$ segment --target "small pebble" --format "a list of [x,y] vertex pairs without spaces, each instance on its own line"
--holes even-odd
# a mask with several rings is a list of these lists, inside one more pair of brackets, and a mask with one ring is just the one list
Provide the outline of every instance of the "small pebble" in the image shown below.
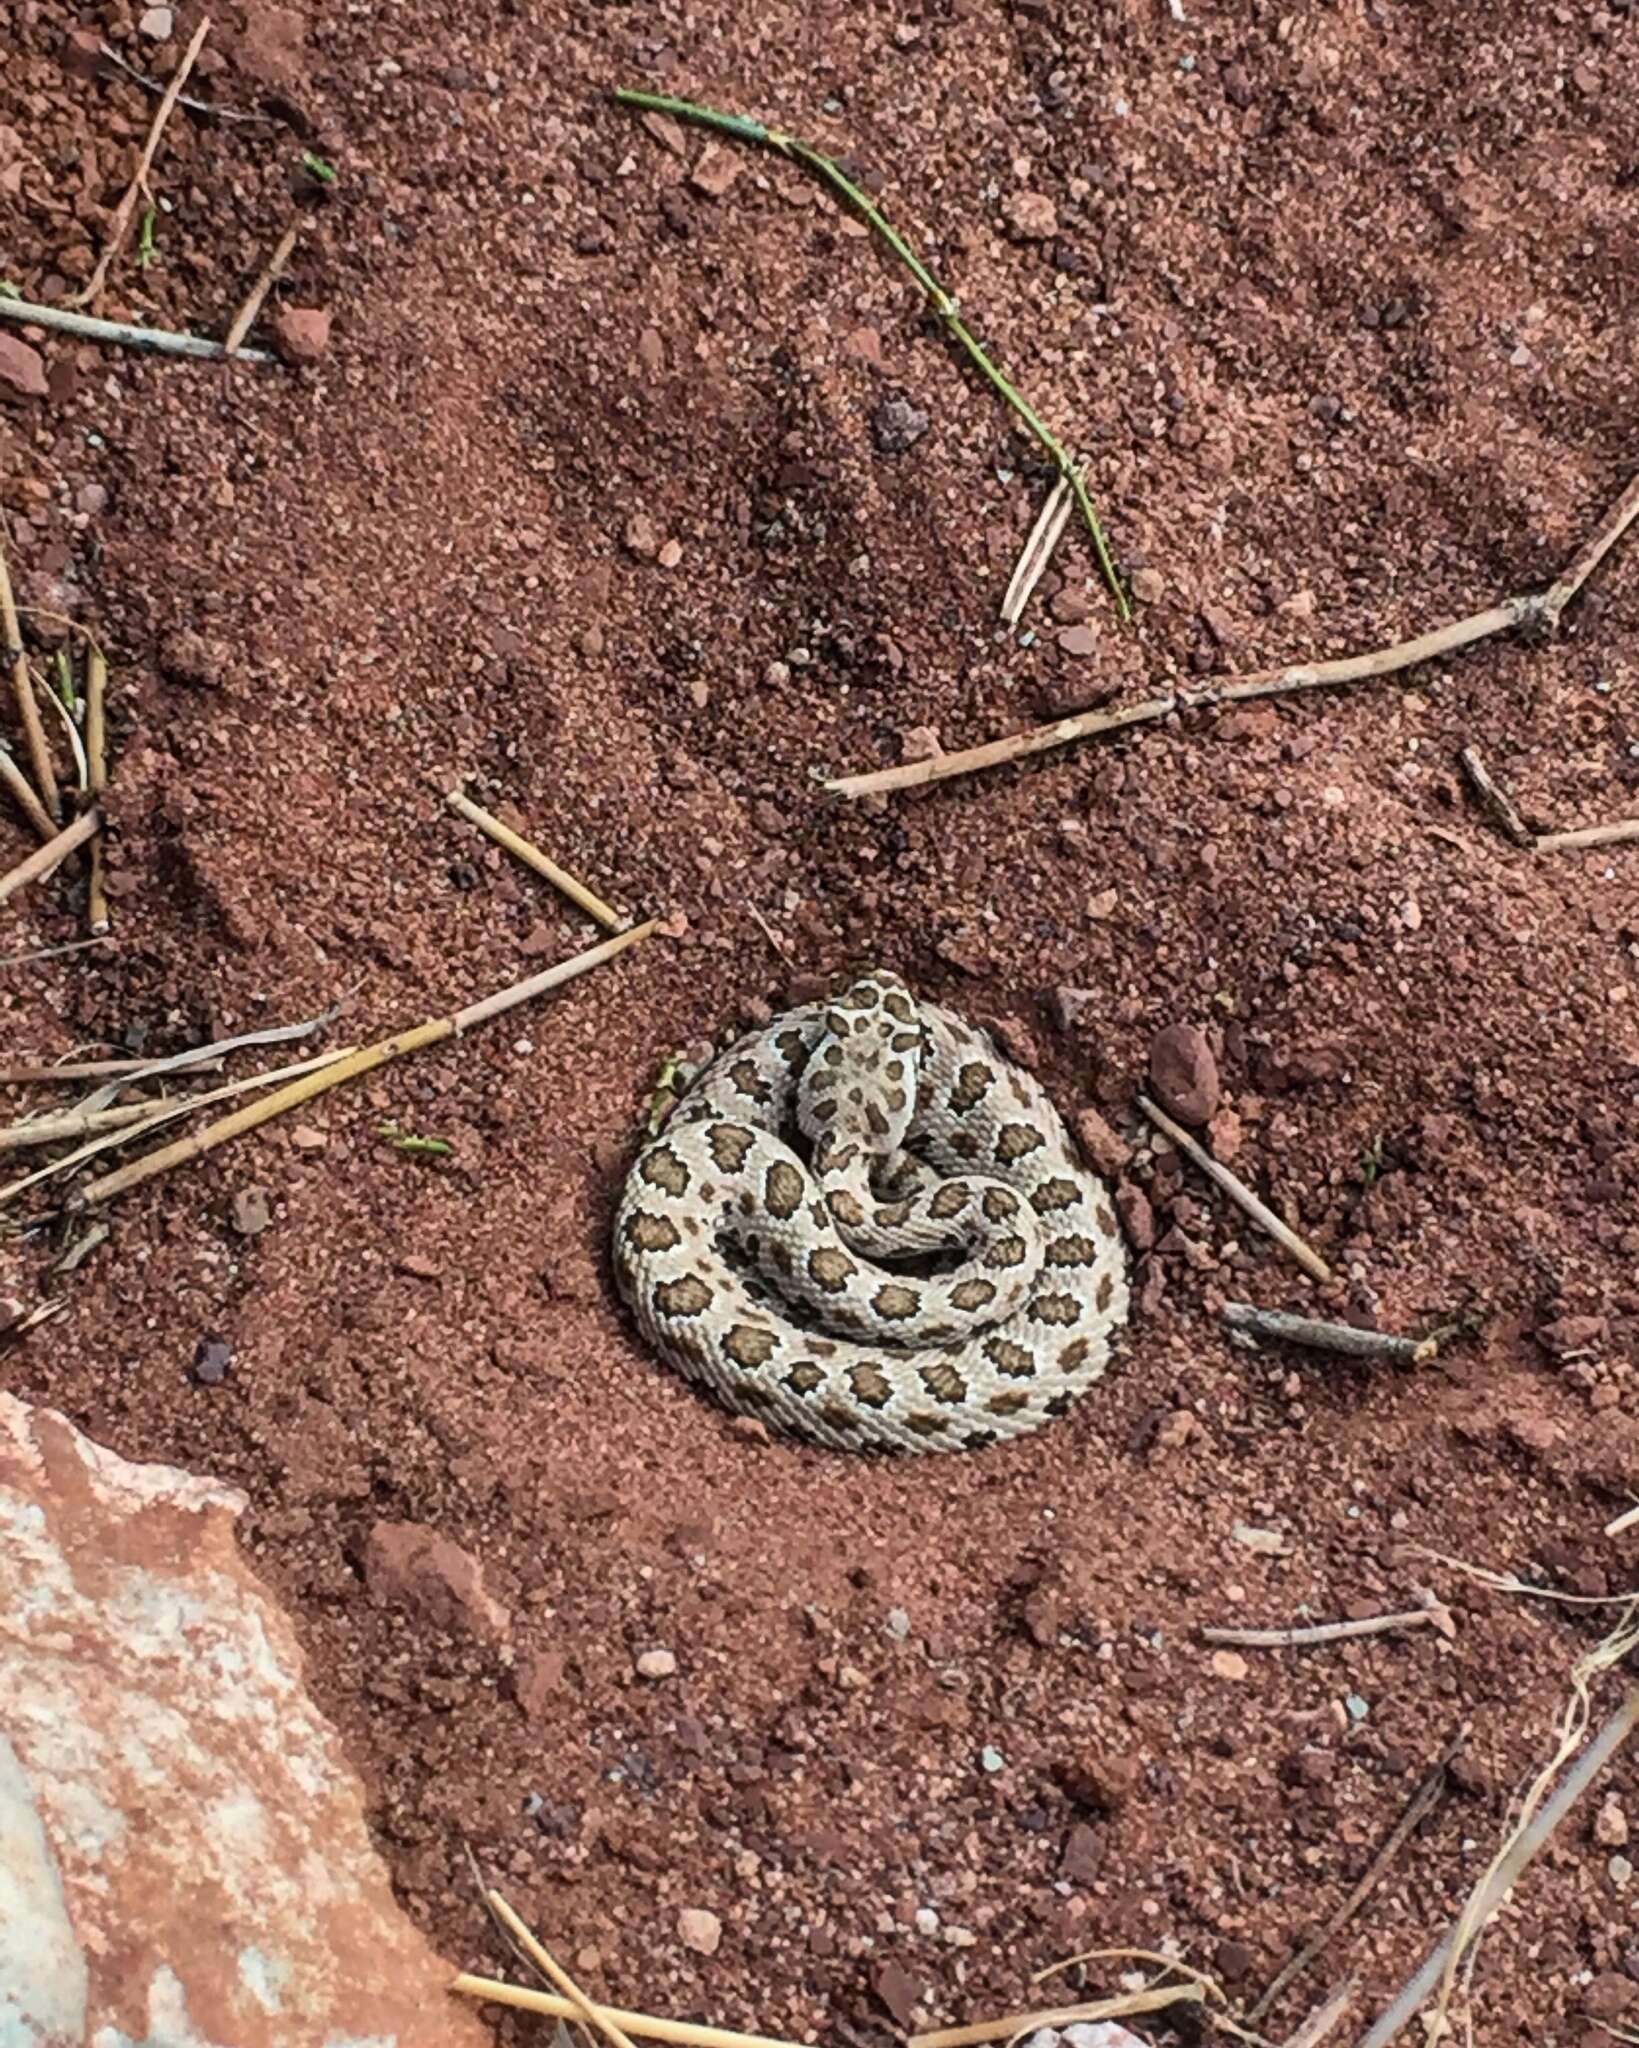
[[1625,1891],[1632,1879],[1635,1867],[1625,1855],[1619,1853],[1611,1856],[1607,1866],[1607,1872],[1614,1887],[1620,1891]]
[[676,1656],[666,1648],[655,1648],[643,1652],[635,1659],[635,1669],[640,1676],[651,1681],[658,1681],[674,1676],[678,1668]]
[[174,10],[171,6],[158,5],[145,9],[138,22],[139,33],[148,40],[162,42],[170,38],[174,31]]
[[1159,571],[1146,567],[1134,572],[1130,579],[1130,591],[1134,599],[1140,603],[1151,604],[1159,601],[1164,593],[1165,583]]
[[1056,208],[1053,201],[1045,195],[1021,190],[1010,195],[1003,205],[1003,217],[1013,233],[1022,240],[1046,240],[1056,235],[1058,228]]
[[910,1633],[910,1619],[906,1610],[897,1607],[889,1610],[885,1623],[887,1631],[895,1640],[906,1641]]
[[232,1360],[232,1348],[226,1340],[218,1336],[210,1335],[201,1339],[196,1349],[192,1370],[194,1379],[201,1385],[218,1385],[227,1378]]
[[714,1955],[720,1947],[722,1936],[722,1923],[718,1915],[708,1910],[697,1908],[686,1908],[679,1911],[677,1918],[677,1934],[685,1946],[696,1953],[706,1956]]
[[928,432],[931,422],[928,414],[915,406],[902,391],[895,391],[882,398],[872,417],[872,434],[879,452],[889,455],[899,455],[908,451]]
[[240,1236],[253,1237],[268,1227],[272,1218],[267,1189],[253,1186],[240,1190],[233,1198],[230,1213],[231,1225]]
[[981,1751],[979,1760],[982,1769],[989,1774],[998,1773],[1005,1768],[1005,1757],[999,1750],[987,1745]]
[[1247,1678],[1249,1669],[1246,1659],[1236,1651],[1221,1648],[1213,1652],[1209,1663],[1213,1675],[1221,1679],[1238,1682]]
[[1597,1813],[1594,1824],[1594,1840],[1601,1846],[1613,1849],[1625,1848],[1629,1841],[1629,1825],[1623,1807],[1614,1793],[1607,1797]]

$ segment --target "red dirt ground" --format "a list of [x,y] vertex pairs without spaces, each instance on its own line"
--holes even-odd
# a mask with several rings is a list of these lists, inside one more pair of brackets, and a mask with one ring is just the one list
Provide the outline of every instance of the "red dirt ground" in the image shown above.
[[[1453,758],[1470,741],[1543,827],[1635,811],[1639,556],[1619,550],[1549,647],[1498,642],[1386,683],[1160,727],[907,799],[828,803],[814,774],[890,763],[919,726],[958,746],[1154,680],[1375,645],[1548,580],[1636,467],[1639,59],[1626,6],[1062,4],[726,8],[406,0],[392,8],[221,7],[197,89],[261,123],[176,116],[157,162],[157,263],[117,265],[103,311],[218,334],[293,213],[308,232],[272,304],[333,312],[329,350],[306,369],[164,363],[44,338],[48,400],[0,399],[0,488],[23,599],[100,624],[114,653],[116,946],[0,972],[5,1056],[50,1059],[89,1043],[159,1052],[348,1003],[330,1041],[367,1039],[507,983],[596,934],[440,808],[451,771],[619,905],[680,913],[678,927],[552,1001],[353,1087],[123,1201],[109,1242],[65,1282],[46,1230],[0,1248],[20,1291],[69,1303],[4,1361],[6,1379],[121,1451],[219,1473],[250,1492],[252,1549],[303,1628],[316,1693],[351,1741],[401,1896],[452,1958],[490,1962],[461,1836],[592,1989],[630,2005],[851,2042],[1027,2003],[1027,1973],[1078,1947],[1178,1940],[1246,1999],[1347,1892],[1447,1735],[1474,1722],[1461,1780],[1359,1920],[1266,2022],[1278,2036],[1345,1970],[1380,2004],[1482,1870],[1600,1615],[1496,1595],[1411,1552],[1420,1543],[1587,1594],[1635,1582],[1639,1540],[1600,1537],[1639,1476],[1639,847],[1536,857],[1512,850],[1461,794]],[[602,1240],[624,1157],[661,1056],[876,955],[955,1008],[1027,1024],[1056,1097],[1137,1133],[1130,1096],[1162,1025],[1205,1023],[1219,1048],[1236,1169],[1277,1196],[1345,1277],[1316,1291],[1170,1155],[1133,1162],[1162,1233],[1122,1365],[1066,1422],[996,1453],[888,1467],[757,1441],[644,1356],[612,1302]],[[1043,472],[862,231],[783,162],[742,151],[727,191],[605,96],[620,81],[759,112],[860,165],[1043,412],[1083,447],[1117,553],[1151,595],[1121,630],[1072,536],[1025,645],[994,620]],[[165,73],[198,16],[156,46],[132,6],[16,1],[0,99],[0,274],[38,300],[85,276],[154,105],[137,86],[71,68],[76,27]],[[1577,2043],[1639,2000],[1639,1883],[1592,1829],[1604,1787],[1557,1837],[1482,1954],[1476,2039]],[[1414,1327],[1464,1310],[1474,1333],[1416,1372],[1230,1349],[1214,1311],[1231,1296]],[[424,1523],[472,1553],[511,1620],[505,1641],[449,1633],[370,1593],[367,1539],[388,1521]],[[1426,1585],[1452,1599],[1457,1627],[1214,1666],[1194,1627],[1404,1608]],[[78,936],[82,885],[66,873],[6,906],[6,954]],[[895,391],[932,421],[907,453],[880,453],[871,421]],[[456,1146],[442,1169],[382,1143],[384,1118]],[[1086,587],[1099,640],[1090,658],[1056,646]],[[1010,200],[1050,199],[1056,236],[1017,240]],[[266,1187],[272,1226],[237,1235],[233,1197]],[[721,1916],[714,1956],[679,1939],[685,1908]],[[191,1377],[204,1335],[233,1346],[224,1383]],[[1234,1525],[1279,1530],[1286,1555],[1247,1550]],[[678,1672],[649,1683],[633,1660],[660,1646]],[[1633,1757],[1610,1782],[1639,1827]]]

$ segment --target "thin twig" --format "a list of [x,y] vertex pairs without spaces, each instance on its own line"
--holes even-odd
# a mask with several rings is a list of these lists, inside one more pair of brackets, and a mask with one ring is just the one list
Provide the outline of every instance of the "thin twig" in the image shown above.
[[0,1130],[0,1153],[30,1149],[142,1123],[154,1115],[156,1105],[151,1101],[93,1111],[73,1110],[38,1117]]
[[[236,122],[259,122],[269,126],[279,125],[271,115],[234,109],[179,93],[176,98],[176,104],[188,110],[222,120]],[[107,42],[99,43],[99,53],[114,64],[135,82],[152,93],[162,94],[169,89],[164,82],[148,77],[131,65]]]
[[111,1234],[111,1227],[106,1221],[98,1220],[90,1225],[56,1263],[53,1270],[59,1273],[73,1273]]
[[79,846],[101,829],[102,817],[100,810],[94,807],[82,814],[0,879],[0,902],[4,902],[28,884],[48,875]]
[[1477,749],[1471,745],[1462,747],[1458,756],[1459,764],[1476,798],[1511,842],[1522,849],[1530,849],[1535,843],[1535,839],[1507,792],[1495,781]]
[[542,876],[609,932],[620,932],[626,923],[614,909],[529,842],[488,811],[470,800],[458,788],[446,792],[446,803],[451,810],[474,824],[495,842]]
[[288,227],[255,282],[232,322],[223,343],[224,354],[234,356],[254,321],[272,285],[281,274],[298,240],[301,225],[298,220]]
[[157,107],[135,172],[116,209],[106,241],[93,272],[85,287],[64,302],[74,308],[93,305],[104,287],[109,267],[123,244],[138,201],[148,190],[148,177],[161,136],[194,65],[210,26],[209,16],[202,17]]
[[342,1006],[338,1002],[312,1018],[292,1024],[272,1026],[236,1035],[155,1060],[141,1062],[119,1069],[118,1077],[105,1083],[76,1106],[81,1112],[97,1111],[111,1104],[133,1082],[200,1070],[208,1063],[220,1063],[221,1056],[244,1049],[301,1042],[327,1027],[340,1015]]
[[1331,1278],[1331,1270],[1324,1260],[1236,1176],[1212,1156],[1197,1140],[1141,1093],[1136,1098],[1145,1116],[1180,1150],[1293,1258],[1313,1278],[1324,1283]]
[[160,1173],[212,1151],[229,1140],[365,1072],[469,1030],[606,962],[650,933],[658,920],[649,920],[547,970],[450,1015],[437,1018],[365,1048],[278,1091],[274,1096],[241,1110],[86,1185],[69,1204],[76,1209],[105,1202]]
[[[143,1059],[124,1058],[118,1059],[54,1063],[17,1064],[0,1067],[0,1085],[69,1084],[88,1079],[100,1079],[113,1075],[134,1076],[152,1071],[152,1063]],[[195,1071],[203,1073],[220,1070],[221,1058],[200,1061]],[[34,955],[19,955],[1,964],[15,964]],[[93,942],[79,940],[71,950]]]
[[1622,1746],[1639,1721],[1639,1688],[1636,1684],[1598,1735],[1582,1750],[1552,1793],[1515,1837],[1506,1855],[1486,1871],[1457,1924],[1444,1936],[1401,1992],[1357,2044],[1357,2048],[1389,2048],[1434,1992],[1454,1955],[1459,1933],[1475,1934],[1500,1904],[1582,1793]]
[[1569,850],[1626,842],[1639,839],[1639,820],[1629,819],[1537,836],[1533,844],[1537,852]]
[[1455,1570],[1495,1590],[1512,1595],[1541,1599],[1557,1604],[1589,1608],[1630,1605],[1639,1600],[1639,1589],[1631,1589],[1614,1595],[1596,1596],[1566,1593],[1556,1588],[1537,1585],[1510,1574],[1499,1573],[1421,1544],[1407,1546],[1417,1554]]
[[1083,713],[1010,735],[1003,739],[878,770],[828,779],[821,786],[829,793],[855,797],[920,786],[1034,755],[1080,739],[1097,736],[1162,719],[1181,708],[1181,699],[1170,694],[1112,710]]
[[613,2048],[634,2048],[631,2038],[609,2012],[595,2004],[556,1961],[514,1911],[499,1891],[491,1887],[485,1892],[487,1906],[536,1966],[574,2006],[581,2021],[606,2039]]
[[1303,1647],[1332,1643],[1428,1625],[1449,1626],[1450,1614],[1444,1607],[1432,1607],[1341,1622],[1268,1629],[1212,1627],[1202,1627],[1197,1631],[1203,1643],[1261,1648]]
[[1203,1995],[1199,1982],[1192,1982],[1160,1986],[1071,2005],[1042,2009],[910,2036],[906,2048],[974,2048],[974,2044],[1016,2041],[1042,2028],[1058,2028],[1156,2011],[1181,2003],[1201,2004]]
[[1550,630],[1557,627],[1560,614],[1639,513],[1639,474],[1636,474],[1590,538],[1582,546],[1566,569],[1545,594],[1541,602],[1542,615]]
[[246,1076],[199,1095],[181,1097],[162,1106],[145,1105],[152,1113],[143,1121],[93,1137],[76,1150],[0,1187],[0,1208],[30,1188],[63,1175],[108,1150],[139,1142],[152,1132],[211,1105],[263,1087],[298,1079],[348,1057],[355,1048],[343,1047],[280,1068]]
[[1009,627],[1016,626],[1049,563],[1067,524],[1074,505],[1068,479],[1061,474],[1042,508],[1020,554],[1001,604],[1000,617]]
[[[148,352],[214,360],[225,357],[225,347],[214,339],[108,320],[52,306],[0,297],[0,319],[65,333],[89,340],[121,345]],[[241,347],[233,360],[271,366],[278,358],[266,351]]]
[[[105,706],[107,664],[101,648],[94,643],[88,650],[85,743],[88,768],[87,785],[93,800],[100,800],[107,788]],[[88,926],[93,936],[107,933],[110,923],[105,877],[105,839],[100,834],[91,843],[87,909]]]
[[1227,1328],[1252,1337],[1284,1342],[1347,1356],[1387,1360],[1404,1364],[1423,1364],[1437,1356],[1440,1343],[1452,1332],[1444,1329],[1418,1339],[1298,1316],[1239,1302],[1225,1303],[1219,1317]]
[[1620,1514],[1607,1525],[1603,1532],[1607,1537],[1618,1535],[1639,1524],[1639,1505]]
[[1246,2015],[1249,2022],[1256,2022],[1292,1980],[1301,1975],[1359,1912],[1415,1829],[1439,1801],[1445,1789],[1450,1764],[1465,1746],[1471,1729],[1466,1722],[1449,1741],[1412,1794],[1401,1815],[1359,1881],[1321,1927],[1283,1967]]
[[1554,630],[1565,607],[1639,512],[1639,479],[1636,475],[1559,580],[1544,594],[1519,596],[1392,646],[1344,658],[1213,678],[1198,687],[1129,707],[1127,711],[1059,721],[924,762],[831,779],[823,785],[828,791],[854,797],[931,783],[1055,748],[1077,740],[1160,719],[1173,711],[1192,711],[1389,675],[1508,630]]
[[864,218],[910,271],[950,336],[1048,454],[1072,492],[1090,536],[1101,572],[1124,622],[1131,617],[1129,604],[1095,511],[1074,460],[1008,378],[1000,371],[964,322],[957,300],[946,291],[876,206],[830,156],[753,118],[729,114],[688,100],[621,88],[613,96],[621,103],[688,120],[745,141],[764,145],[807,168]]
[[74,764],[77,794],[83,799],[88,787],[88,766],[80,733],[70,709],[53,690],[36,676],[32,678],[37,697],[43,694],[44,700],[63,728]]
[[[104,934],[58,945],[38,948],[28,951],[0,957],[0,970],[78,952],[96,946],[112,943],[108,935]],[[17,1076],[19,1069],[0,1070],[0,1081]],[[101,842],[93,840],[93,850]]]
[[58,828],[41,802],[33,787],[16,763],[9,750],[0,745],[0,778],[41,841],[47,841],[54,836]]
[[[634,2037],[675,2044],[675,2048],[800,2048],[796,2044],[773,2037],[738,2033],[700,2024],[664,2019],[612,2007],[595,2008]],[[463,1972],[452,1981],[450,1989],[464,1995],[564,2020],[580,2021],[582,2008],[566,1997]]]
[[[10,668],[13,691],[33,773],[35,793],[55,828],[61,816],[61,802],[55,771],[32,687],[5,550],[4,536],[0,533],[0,631],[4,640],[3,656]],[[0,298],[0,308],[11,303]]]
[[1284,2048],[1319,2048],[1346,2015],[1358,1989],[1352,1978],[1339,1986],[1284,2044]]

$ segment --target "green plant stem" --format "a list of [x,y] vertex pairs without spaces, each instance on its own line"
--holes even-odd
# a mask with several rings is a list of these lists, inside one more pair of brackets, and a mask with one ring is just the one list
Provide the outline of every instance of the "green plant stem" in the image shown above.
[[1130,606],[1080,471],[1064,446],[990,357],[963,321],[957,300],[945,289],[863,190],[853,183],[831,157],[796,138],[751,119],[686,100],[618,87],[613,95],[620,103],[666,114],[774,149],[809,170],[863,217],[895,253],[920,286],[937,318],[974,366],[1023,423],[1067,481],[1089,533],[1102,574],[1124,622],[1131,618]]

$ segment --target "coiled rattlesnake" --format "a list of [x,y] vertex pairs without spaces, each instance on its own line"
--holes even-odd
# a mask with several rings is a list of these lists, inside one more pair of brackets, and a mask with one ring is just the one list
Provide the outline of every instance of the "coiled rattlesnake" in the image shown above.
[[1103,1184],[1079,1162],[1060,1116],[1037,1082],[959,1018],[915,999],[893,975],[873,973],[830,1001],[793,1010],[741,1039],[707,1067],[633,1165],[615,1223],[614,1264],[620,1288],[646,1338],[679,1370],[704,1383],[729,1407],[834,1448],[916,1451],[982,1447],[1058,1417],[1104,1372],[1111,1335],[1127,1317],[1126,1261]]

